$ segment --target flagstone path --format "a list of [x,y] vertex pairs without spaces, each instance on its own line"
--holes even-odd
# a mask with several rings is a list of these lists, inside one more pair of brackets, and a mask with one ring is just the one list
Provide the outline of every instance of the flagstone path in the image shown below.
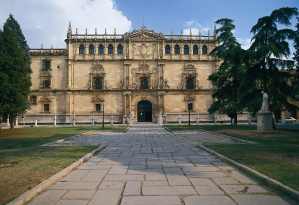
[[82,165],[31,201],[29,205],[269,205],[285,205],[290,204],[278,196],[242,174],[234,168],[224,163],[219,159],[203,150],[196,148],[185,138],[174,135],[157,125],[149,124],[138,124],[130,127],[127,133],[110,134],[106,136],[95,136],[87,140],[108,145],[106,149]]

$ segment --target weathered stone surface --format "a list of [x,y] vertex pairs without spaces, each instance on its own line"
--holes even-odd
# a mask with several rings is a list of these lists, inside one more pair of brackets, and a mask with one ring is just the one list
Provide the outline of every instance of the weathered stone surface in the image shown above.
[[87,205],[88,203],[88,201],[84,200],[61,200],[56,204],[59,205]]
[[126,183],[125,189],[123,195],[127,196],[136,195],[141,195],[141,182],[135,181],[130,181]]
[[235,204],[231,199],[226,196],[191,196],[184,198],[184,201],[185,205],[235,205]]
[[78,191],[76,190],[74,191],[70,191],[66,193],[63,197],[63,199],[74,200],[88,200],[92,198],[95,192],[95,191],[78,190]]
[[249,193],[253,194],[252,193],[258,194],[256,193],[268,193],[270,192],[260,186],[256,185],[220,185],[223,190],[228,193],[233,194],[239,194],[243,193],[244,194]]
[[155,186],[144,186],[142,190],[144,195],[162,195],[160,196],[167,195],[195,195],[197,194],[193,188],[192,186]]
[[31,201],[30,205],[49,205],[56,204],[59,200],[66,192],[66,190],[49,190],[45,192],[38,196],[32,201]]
[[238,204],[243,205],[281,205],[289,205],[289,203],[288,203],[279,197],[278,196],[266,195],[232,195],[232,197],[236,200]]
[[181,203],[179,197],[175,196],[140,196],[136,197],[123,197],[123,199],[121,205],[181,205]]
[[206,186],[195,186],[196,191],[200,194],[198,195],[223,195],[224,193],[223,191],[219,189],[216,185],[210,185]]
[[121,198],[121,191],[109,190],[101,190],[97,191],[89,204],[90,205],[97,205],[101,204],[106,205],[118,205],[119,202]]

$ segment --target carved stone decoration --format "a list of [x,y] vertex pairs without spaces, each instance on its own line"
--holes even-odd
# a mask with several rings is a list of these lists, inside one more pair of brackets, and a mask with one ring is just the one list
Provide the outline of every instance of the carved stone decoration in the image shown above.
[[184,101],[187,102],[191,102],[195,101],[195,96],[191,95],[187,95],[184,97]]
[[103,65],[101,65],[101,64],[97,62],[93,64],[91,68],[91,73],[96,74],[100,74],[105,75],[105,73]]
[[[103,77],[101,78],[105,79],[105,75],[106,75],[103,65],[102,65],[98,62],[94,63],[91,67],[91,71],[89,75],[90,75],[88,85],[89,89],[93,89],[93,78],[96,77]],[[107,89],[107,84],[105,80],[103,82],[103,88]]]
[[130,41],[154,41],[158,39],[164,39],[164,37],[162,33],[157,33],[152,30],[147,29],[146,27],[142,27],[141,29],[135,30],[131,32],[125,34],[124,37],[126,39],[130,39]]
[[104,98],[100,96],[94,96],[91,98],[91,102],[96,104],[99,103],[103,103],[104,102]]
[[39,101],[39,102],[44,103],[50,103],[51,101],[51,99],[47,97],[41,97]]
[[153,47],[151,43],[134,43],[133,46],[134,54],[134,58],[143,59],[148,59],[152,58],[153,51]]
[[133,68],[132,71],[133,80],[132,85],[132,89],[138,89],[140,86],[140,80],[143,76],[144,77],[148,78],[149,86],[149,88],[152,88],[152,85],[154,85],[154,83],[152,79],[153,73],[150,68],[148,64],[142,63],[141,62],[137,68]]
[[190,77],[194,78],[195,82],[195,89],[199,88],[198,87],[198,85],[197,76],[198,76],[195,66],[191,64],[186,64],[184,67],[181,78],[181,82],[179,86],[178,85],[178,89],[185,89],[186,87],[186,80],[189,76]]

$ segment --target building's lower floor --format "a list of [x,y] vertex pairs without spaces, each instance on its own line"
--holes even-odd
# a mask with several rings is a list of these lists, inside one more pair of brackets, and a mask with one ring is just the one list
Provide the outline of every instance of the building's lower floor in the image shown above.
[[[164,123],[181,123],[190,121],[199,123],[204,122],[227,122],[231,120],[225,115],[212,115],[207,112],[212,102],[211,91],[206,90],[186,91],[172,90],[174,91],[152,91],[100,91],[96,92],[92,91],[66,91],[62,92],[46,91],[32,92],[30,99],[31,106],[26,113],[18,118],[19,123],[32,124],[95,124],[104,122],[107,123],[121,123],[150,122],[163,124]],[[238,115],[239,121],[250,121],[251,119],[247,113]]]

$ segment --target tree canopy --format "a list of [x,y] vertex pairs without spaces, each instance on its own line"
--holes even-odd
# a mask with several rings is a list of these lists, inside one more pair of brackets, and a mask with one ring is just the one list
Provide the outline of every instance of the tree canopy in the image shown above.
[[27,109],[28,105],[28,96],[30,92],[31,81],[30,74],[31,74],[30,61],[29,48],[26,42],[25,38],[19,25],[12,15],[10,15],[4,24],[0,39],[0,78],[1,82],[0,85],[0,111],[2,118],[9,118],[10,124],[13,128],[15,119],[17,115],[23,113]]
[[222,62],[218,70],[213,74],[209,78],[212,82],[215,88],[213,92],[214,101],[209,110],[210,113],[213,113],[217,111],[227,114],[233,121],[235,125],[237,122],[237,113],[244,109],[240,103],[240,86],[242,78],[244,71],[244,66],[243,61],[245,54],[245,52],[237,41],[233,33],[235,26],[231,19],[224,18],[216,21],[216,24],[220,27],[216,30],[217,40],[219,45],[210,53],[222,61]]

